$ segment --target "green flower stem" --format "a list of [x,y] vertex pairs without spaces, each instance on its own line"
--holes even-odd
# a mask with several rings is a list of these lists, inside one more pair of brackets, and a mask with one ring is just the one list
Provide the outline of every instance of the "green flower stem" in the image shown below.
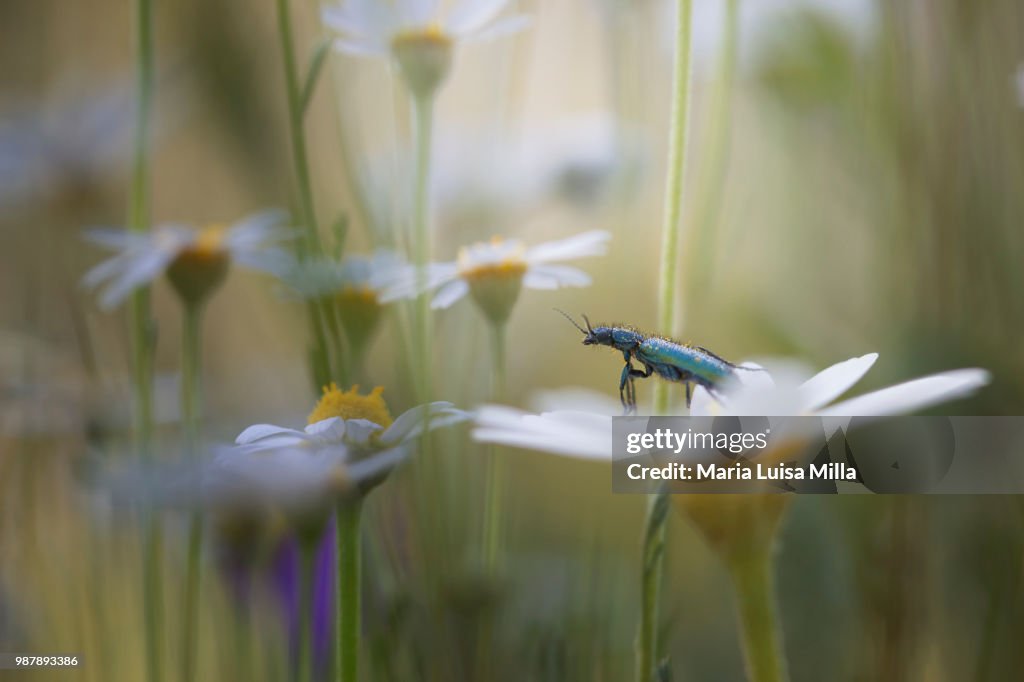
[[432,391],[431,362],[432,352],[431,323],[429,302],[430,298],[425,290],[428,279],[428,267],[432,251],[431,236],[430,176],[432,149],[434,98],[432,94],[424,94],[413,97],[413,107],[415,131],[415,174],[412,233],[412,247],[418,289],[421,293],[414,302],[412,338],[414,349],[414,371],[419,403],[425,403],[431,401]]
[[281,44],[289,117],[289,129],[294,166],[299,193],[299,197],[305,235],[304,253],[317,253],[320,249],[320,243],[311,182],[311,175],[308,162],[306,140],[303,122],[303,106],[300,80],[296,64],[289,0],[277,0],[277,8],[279,37]]
[[743,555],[729,560],[729,567],[736,593],[746,666],[750,682],[784,682],[787,676],[781,645],[781,635],[776,608],[772,574],[772,562],[770,548],[750,555]]
[[694,292],[705,291],[714,261],[712,235],[720,214],[722,198],[728,172],[728,166],[735,77],[739,35],[739,0],[726,0],[725,29],[719,59],[717,82],[709,122],[709,155],[707,159],[707,182],[699,196],[699,203],[689,244],[683,255],[686,266],[687,283],[684,289],[684,310],[691,310]]
[[[153,13],[151,0],[135,0],[136,112],[132,176],[128,212],[128,228],[139,233],[149,228],[149,127],[154,85]],[[133,413],[135,446],[141,458],[150,458],[154,418],[153,411],[153,354],[155,343],[155,327],[150,315],[149,287],[139,287],[132,295],[130,306],[130,321],[132,352],[132,366],[135,408]],[[143,602],[148,680],[158,682],[162,679],[162,609],[161,586],[162,535],[159,517],[149,512],[144,531],[143,586]]]
[[667,520],[670,500],[668,492],[663,490],[648,497],[648,505],[642,556],[642,595],[640,627],[637,642],[637,682],[652,682],[658,661],[657,640],[660,591],[664,569],[664,560]]
[[[296,64],[290,4],[289,0],[277,0],[278,28],[286,90],[290,137],[294,168],[299,194],[299,202],[305,238],[294,242],[296,253],[300,260],[322,251],[313,194],[304,127],[304,107],[301,82]],[[319,303],[311,301],[306,305],[314,342],[311,361],[315,392],[331,381],[333,371],[325,321],[326,312]],[[340,338],[335,337],[331,340],[336,348],[340,343]]]
[[[487,475],[485,492],[484,531],[483,545],[484,551],[484,566],[493,572],[497,565],[501,533],[502,475],[497,446],[489,448],[489,455],[486,461]],[[492,369],[493,391],[492,400],[496,403],[501,403],[504,398],[506,389],[506,343],[507,333],[505,324],[492,323]]]
[[300,625],[298,682],[313,682],[313,650],[312,631],[315,567],[316,543],[304,540],[300,544],[300,602],[299,613]]
[[[663,333],[676,334],[681,321],[676,296],[680,278],[679,265],[680,261],[681,209],[685,179],[690,98],[691,53],[691,10],[692,0],[679,0],[676,39],[668,163],[666,178],[662,234],[661,260],[658,299],[658,329]],[[669,406],[668,382],[655,382],[654,401],[655,414],[665,414]]]
[[[182,370],[181,403],[184,443],[188,456],[197,462],[201,416],[201,335],[202,303],[184,303],[181,372]],[[200,568],[203,526],[199,513],[194,511],[190,518],[188,532],[184,603],[184,615],[182,621],[182,659],[181,674],[183,682],[190,682],[195,679],[200,620],[198,616],[200,593]]]
[[491,324],[492,360],[492,399],[496,404],[504,400],[506,391],[507,363],[507,323]]
[[[666,178],[661,260],[658,299],[658,328],[665,333],[674,333],[678,325],[676,295],[679,279],[678,272],[682,198],[685,178],[690,89],[691,0],[679,0],[677,11],[677,25],[668,163]],[[651,682],[657,663],[657,631],[660,595],[664,562],[668,503],[668,492],[660,491],[649,499],[643,553],[641,619],[637,645],[637,682]],[[666,414],[669,406],[668,382],[655,382],[654,414]]]
[[361,623],[361,527],[362,500],[340,505],[337,512],[338,568],[338,596],[335,607],[337,645],[335,651],[335,667],[339,682],[356,682],[358,678],[358,663]]
[[180,400],[185,450],[190,457],[197,457],[201,407],[200,369],[201,355],[201,329],[202,305],[185,303],[183,307],[182,348],[181,365],[182,379]]
[[163,583],[162,578],[163,544],[163,527],[157,514],[148,511],[143,542],[143,601],[147,655],[147,682],[160,682],[163,678]]

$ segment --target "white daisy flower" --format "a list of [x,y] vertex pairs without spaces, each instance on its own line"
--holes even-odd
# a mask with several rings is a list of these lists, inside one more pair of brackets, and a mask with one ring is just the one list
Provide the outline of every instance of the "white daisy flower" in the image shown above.
[[88,186],[121,170],[130,158],[135,102],[133,90],[122,83],[105,85],[93,83],[87,88],[64,88],[48,99],[31,102],[17,102],[5,111],[0,124],[0,205],[36,198],[45,193]]
[[368,256],[356,255],[348,256],[339,262],[330,258],[296,263],[293,269],[283,279],[292,289],[305,298],[319,300],[334,307],[347,337],[358,356],[378,328],[384,312],[384,305],[381,298],[386,291],[403,277],[408,264],[400,255],[393,251],[381,249]]
[[375,300],[382,295],[402,277],[408,264],[397,252],[385,249],[380,249],[369,255],[348,255],[340,261],[328,258],[295,263],[293,268],[282,277],[283,281],[304,298],[316,299],[341,294],[372,296]]
[[877,361],[878,353],[872,353],[838,363],[806,379],[796,367],[772,374],[765,372],[748,372],[736,377],[741,383],[728,386],[714,397],[701,387],[695,389],[690,411],[693,416],[742,415],[772,416],[813,415],[825,417],[842,416],[891,416],[918,411],[945,402],[969,396],[990,381],[990,374],[984,369],[962,369],[943,372],[912,380],[837,403],[833,402],[857,383]]
[[394,56],[410,89],[417,95],[431,94],[444,79],[450,69],[452,46],[458,42],[486,40],[520,30],[529,22],[523,15],[498,20],[498,15],[510,4],[508,0],[460,0],[443,18],[439,0],[347,0],[340,5],[327,8],[322,13],[325,24],[342,35],[335,43],[337,49],[351,54],[367,56]]
[[409,299],[437,288],[431,308],[447,308],[470,293],[484,313],[495,323],[502,324],[507,320],[523,286],[534,289],[555,289],[568,286],[583,287],[592,283],[590,278],[584,271],[556,262],[605,254],[611,234],[605,231],[588,231],[566,239],[544,243],[530,248],[518,240],[506,240],[496,237],[489,242],[476,244],[460,249],[456,262],[429,264],[424,290],[419,289],[416,272],[410,269],[404,278],[385,294],[384,300]]
[[529,22],[526,16],[514,16],[498,20],[498,16],[511,0],[460,0],[443,21],[439,20],[441,3],[437,0],[347,0],[340,5],[324,9],[322,15],[326,25],[345,36],[334,43],[339,50],[359,55],[387,56],[403,41],[424,40],[429,39],[450,44],[459,41],[484,40],[521,30]]
[[[805,380],[797,381],[793,371],[785,371],[774,377],[766,372],[743,373],[743,383],[724,387],[720,395],[713,397],[701,387],[694,391],[690,416],[751,415],[759,416],[816,415],[825,417],[848,416],[888,416],[908,413],[971,395],[990,381],[990,373],[981,369],[961,369],[931,375],[888,387],[837,403],[832,402],[857,383],[879,357],[873,353],[836,364]],[[502,444],[586,459],[612,459],[612,411],[608,410],[583,412],[565,409],[533,414],[509,407],[483,406],[475,412],[473,438],[479,441]]]
[[[252,451],[276,450],[281,449],[308,452],[332,452],[340,448],[347,466],[352,467],[378,453],[412,444],[424,431],[451,425],[468,419],[468,413],[457,409],[450,403],[440,401],[418,406],[393,419],[382,397],[383,388],[378,387],[366,395],[359,394],[357,385],[344,392],[333,384],[324,389],[324,394],[308,418],[308,425],[302,430],[266,424],[256,424],[245,429],[236,439],[236,444]],[[383,476],[402,460],[397,454],[387,467],[380,466],[374,473]],[[369,473],[360,471],[365,478]]]
[[287,217],[282,211],[272,210],[255,214],[230,225],[214,225],[203,228],[177,223],[162,224],[147,232],[107,229],[90,230],[86,235],[89,240],[118,254],[96,266],[85,275],[82,282],[89,287],[104,287],[100,297],[101,308],[109,309],[119,305],[135,288],[146,285],[165,273],[178,294],[188,302],[199,302],[223,281],[231,261],[248,268],[281,274],[291,258],[274,244],[290,237],[289,232],[279,226]]

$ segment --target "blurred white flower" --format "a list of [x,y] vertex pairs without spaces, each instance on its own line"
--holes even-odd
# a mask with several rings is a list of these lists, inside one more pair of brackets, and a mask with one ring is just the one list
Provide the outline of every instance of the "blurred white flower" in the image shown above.
[[338,6],[324,8],[322,15],[327,26],[343,35],[335,42],[337,49],[354,54],[382,56],[389,54],[400,42],[421,39],[428,39],[447,44],[458,41],[483,40],[521,30],[529,20],[524,16],[515,16],[499,20],[498,16],[511,0],[460,0],[443,21],[439,20],[441,3],[437,0],[347,0]]
[[776,416],[807,415],[828,416],[888,416],[909,413],[970,395],[991,381],[989,373],[981,369],[961,369],[934,374],[875,391],[837,403],[833,402],[856,384],[874,364],[878,357],[876,352],[837,363],[807,379],[793,368],[773,373],[763,372],[736,373],[737,380],[713,396],[700,386],[695,390],[690,410],[693,416],[737,415]]
[[435,192],[443,224],[468,225],[484,220],[489,224],[506,219],[511,223],[536,210],[543,202],[555,200],[583,210],[598,207],[634,189],[648,157],[643,136],[606,111],[591,111],[561,118],[551,123],[524,126],[513,141],[493,130],[471,131],[460,129],[454,134],[440,136],[435,153],[437,160],[433,175]]
[[162,224],[147,232],[109,229],[90,230],[87,235],[88,240],[117,253],[88,272],[82,280],[87,287],[104,287],[100,297],[100,306],[108,310],[119,304],[136,288],[147,284],[166,272],[180,295],[187,297],[205,295],[222,280],[230,263],[235,262],[247,268],[281,274],[291,261],[289,255],[274,245],[292,236],[280,226],[286,217],[282,211],[270,210],[249,216],[231,225],[215,225],[203,228],[178,223]]
[[0,205],[29,198],[70,185],[92,183],[126,166],[131,146],[135,103],[132,89],[119,84],[111,87],[91,89],[87,97],[79,92],[58,92],[55,102],[38,102],[24,103],[8,114],[0,125]]
[[470,293],[486,315],[499,322],[504,322],[518,297],[520,288],[551,289],[588,286],[592,280],[584,271],[555,262],[604,255],[611,234],[605,231],[588,231],[566,239],[548,242],[529,248],[521,241],[495,238],[488,242],[474,244],[460,249],[456,262],[429,264],[425,286],[420,290],[416,271],[410,268],[402,280],[386,292],[384,300],[411,298],[438,288],[431,304],[432,308],[447,308]]
[[381,297],[387,289],[402,279],[408,265],[402,257],[393,251],[381,249],[369,256],[353,255],[338,261],[326,258],[296,263],[282,279],[303,298],[319,300],[334,307],[357,359],[378,327],[385,309]]
[[[899,384],[838,403],[830,404],[860,380],[877,359],[877,354],[870,354],[836,364],[805,380],[799,380],[793,370],[786,370],[774,376],[766,372],[747,372],[736,374],[740,380],[725,387],[714,397],[701,387],[695,389],[690,416],[746,415],[761,416],[815,415],[825,417],[850,416],[883,416],[904,414],[970,395],[990,381],[989,372],[979,369],[963,369],[939,373]],[[477,441],[495,443],[586,459],[612,459],[612,413],[608,407],[600,412],[565,409],[533,414],[509,407],[486,405],[475,412],[473,437]]]
[[302,297],[314,299],[340,294],[349,293],[378,298],[401,278],[408,263],[396,252],[385,249],[379,249],[370,255],[348,255],[340,261],[328,258],[298,262],[281,279]]
[[282,513],[293,525],[315,527],[324,521],[342,497],[353,493],[357,482],[346,466],[347,452],[344,446],[325,448],[313,451],[285,448],[261,450],[242,447],[222,447],[201,471],[199,503],[212,511],[231,517],[257,517],[267,511]]

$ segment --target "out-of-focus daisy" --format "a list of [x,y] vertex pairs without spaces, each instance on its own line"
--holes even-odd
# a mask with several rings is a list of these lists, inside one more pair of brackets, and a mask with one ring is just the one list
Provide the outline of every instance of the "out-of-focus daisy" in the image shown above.
[[248,268],[280,274],[292,260],[276,244],[290,237],[290,232],[280,226],[287,216],[278,209],[255,214],[230,225],[217,224],[202,228],[180,223],[162,224],[147,232],[107,229],[90,230],[87,236],[89,240],[103,247],[118,252],[113,257],[96,266],[85,275],[83,282],[88,287],[103,287],[99,305],[107,309],[117,306],[136,288],[147,284],[165,273],[176,292],[188,303],[199,303],[222,282],[232,261]]
[[303,298],[319,300],[335,307],[348,340],[357,353],[363,349],[378,327],[384,310],[384,304],[381,299],[386,290],[402,279],[408,265],[402,257],[393,251],[381,249],[368,256],[358,255],[347,256],[341,261],[325,259],[297,263],[282,279]]
[[796,415],[839,416],[887,416],[904,414],[924,409],[940,403],[968,396],[990,381],[990,373],[981,369],[962,369],[943,372],[912,380],[837,403],[833,402],[857,383],[877,361],[878,353],[872,353],[837,363],[807,379],[795,368],[773,374],[765,372],[749,373],[736,377],[741,383],[726,387],[720,394],[713,396],[699,386],[694,392],[691,414],[695,416],[737,415],[780,416]]
[[93,88],[88,96],[80,92],[58,92],[54,100],[25,103],[6,113],[0,128],[0,204],[36,197],[40,194],[89,186],[119,170],[125,165],[129,157],[135,103],[132,89],[119,85]]
[[529,22],[525,15],[498,18],[506,6],[513,4],[512,0],[460,0],[446,13],[442,13],[440,0],[346,0],[339,5],[323,9],[323,19],[327,25],[346,36],[336,41],[336,46],[341,50],[355,54],[386,55],[403,41],[432,39],[441,42],[483,40],[521,30]]
[[439,0],[346,0],[341,5],[324,9],[323,18],[326,25],[342,35],[335,43],[338,50],[358,55],[385,56],[390,54],[395,58],[410,89],[416,94],[428,94],[434,91],[450,70],[452,46],[458,42],[489,39],[523,29],[528,20],[524,15],[498,19],[510,0],[462,0],[442,16]]
[[521,241],[496,238],[489,242],[474,244],[460,249],[456,261],[429,265],[424,292],[418,288],[415,272],[411,272],[385,294],[385,301],[412,297],[438,288],[431,304],[433,308],[446,308],[469,294],[488,318],[496,325],[503,325],[507,320],[523,286],[535,289],[555,289],[568,286],[582,287],[590,284],[591,278],[580,269],[556,263],[567,260],[603,255],[611,235],[605,231],[588,231],[566,239],[545,243],[529,248]]
[[[745,373],[744,382],[725,387],[720,395],[713,397],[701,387],[695,390],[691,407],[691,416],[747,415],[762,416],[788,415],[849,416],[883,416],[904,414],[970,395],[989,382],[989,372],[979,369],[964,369],[938,373],[885,388],[837,403],[832,402],[859,381],[879,357],[875,353],[838,363],[805,380],[797,380],[795,373],[788,371],[774,377],[767,372]],[[612,459],[612,413],[609,407],[602,411],[565,409],[533,414],[509,407],[483,406],[475,413],[473,437],[477,440],[589,459]]]
[[[418,406],[393,419],[382,395],[383,389],[379,386],[368,394],[360,394],[357,385],[344,392],[333,384],[324,388],[323,395],[307,419],[307,426],[301,430],[267,424],[259,424],[248,427],[236,439],[236,444],[254,451],[284,449],[310,452],[331,451],[339,447],[344,448],[346,464],[352,468],[380,452],[412,444],[424,431],[454,424],[468,419],[469,415],[448,402],[439,401]],[[377,482],[402,460],[397,453],[394,460],[374,471],[373,482]]]

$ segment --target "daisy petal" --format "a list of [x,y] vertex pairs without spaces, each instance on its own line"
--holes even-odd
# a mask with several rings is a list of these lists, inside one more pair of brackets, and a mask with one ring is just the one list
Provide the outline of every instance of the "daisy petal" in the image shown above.
[[[564,287],[585,287],[590,285],[592,280],[589,275],[577,268],[563,265],[538,265],[530,268],[524,280],[526,287],[544,289]],[[530,282],[539,283],[541,286],[535,286]],[[553,282],[555,286],[547,286]]]
[[913,380],[876,391],[842,402],[820,411],[821,416],[884,416],[902,414],[917,411],[939,403],[969,396],[981,387],[989,383],[991,377],[987,371],[980,369],[962,369],[937,374]]
[[854,358],[835,364],[820,372],[802,384],[799,389],[801,397],[801,412],[812,412],[828,404],[843,394],[859,381],[873,365],[878,357],[878,353],[871,353],[863,356]]
[[345,420],[338,417],[330,417],[306,426],[305,433],[312,438],[321,443],[333,443],[340,442],[346,434],[347,424]]
[[97,228],[88,230],[83,234],[86,240],[93,243],[112,250],[120,250],[135,246],[145,242],[146,238],[144,234],[134,233],[128,230],[113,228]]
[[92,268],[83,276],[82,281],[83,286],[90,288],[96,287],[101,283],[116,276],[121,271],[127,267],[130,262],[130,258],[127,253],[107,259]]
[[612,417],[582,412],[558,411],[534,415],[503,406],[486,405],[478,409],[475,419],[477,426],[472,433],[474,440],[554,453],[584,459],[609,460],[612,455]]
[[493,40],[517,33],[527,28],[531,23],[531,18],[524,15],[520,15],[500,20],[483,30],[465,36],[465,42],[483,42]]
[[468,414],[456,409],[450,402],[438,401],[415,407],[400,415],[382,435],[380,440],[384,443],[394,444],[414,438],[422,432],[424,423],[429,420],[430,429],[464,420]]
[[442,309],[447,308],[469,293],[469,286],[463,279],[456,279],[445,284],[438,290],[431,303],[431,309]]
[[368,420],[362,419],[351,419],[346,422],[346,441],[354,445],[367,446],[373,434],[381,431],[381,426]]
[[256,424],[245,429],[235,438],[235,443],[241,445],[251,444],[268,438],[280,436],[287,436],[297,441],[308,440],[308,435],[304,432],[269,424]]
[[123,272],[102,294],[100,300],[100,306],[105,309],[112,309],[121,303],[134,289],[151,281],[161,274],[174,255],[161,249],[144,251],[136,257],[127,260],[123,265]]
[[447,27],[450,32],[460,37],[479,30],[498,15],[509,0],[462,0],[449,16],[447,23]]
[[362,40],[344,39],[334,39],[332,45],[336,51],[356,56],[365,57],[378,57],[387,56],[388,52],[386,44],[369,39]]
[[557,260],[568,260],[585,257],[602,255],[606,253],[607,243],[612,236],[608,231],[595,230],[582,233],[566,239],[541,244],[528,250],[526,254],[526,260],[530,263],[544,263]]
[[715,416],[720,410],[720,405],[703,386],[697,386],[694,390],[692,396],[689,415],[695,417]]
[[399,446],[374,454],[369,457],[353,462],[347,466],[346,471],[349,478],[357,483],[368,480],[380,478],[394,469],[409,457],[410,451],[408,447]]

